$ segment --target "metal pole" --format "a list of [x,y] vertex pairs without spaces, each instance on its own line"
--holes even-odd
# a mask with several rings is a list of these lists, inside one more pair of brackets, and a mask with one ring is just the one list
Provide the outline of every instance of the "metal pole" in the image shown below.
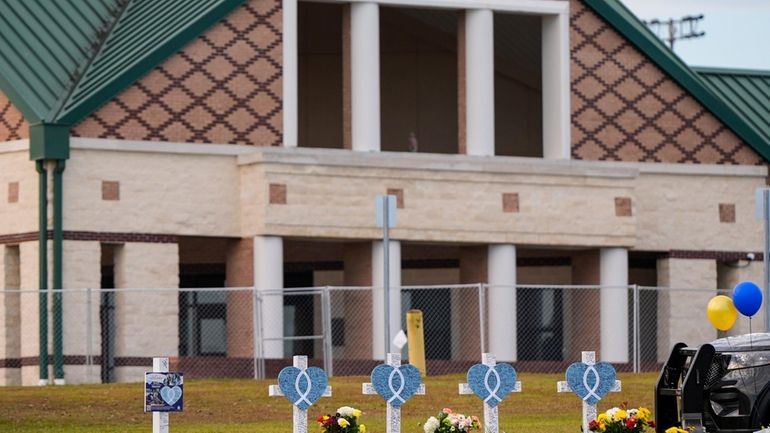
[[390,353],[390,301],[389,278],[389,221],[389,196],[385,195],[383,198],[383,244],[384,266],[383,284],[384,298],[384,315],[385,313],[384,326],[385,330],[384,335],[385,339],[384,344],[386,354]]
[[54,383],[58,385],[64,384],[63,349],[63,276],[62,254],[63,246],[63,172],[66,166],[66,160],[57,160],[53,175],[54,186],[53,203],[53,316],[53,325],[54,373]]
[[485,328],[485,286],[483,283],[479,283],[478,286],[479,296],[478,300],[479,304],[479,314],[480,346],[482,357],[485,352],[486,354],[485,333],[486,329]]
[[762,258],[765,265],[765,332],[770,332],[770,189],[766,189],[762,191],[762,208],[765,221],[765,251]]
[[47,243],[48,223],[48,197],[47,174],[45,161],[40,160],[36,162],[36,168],[39,175],[39,237],[38,241],[39,255],[39,306],[39,385],[47,385],[49,376],[48,359],[48,255]]
[[260,321],[259,312],[259,307],[257,297],[257,290],[255,285],[252,291],[252,307],[253,311],[252,315],[253,337],[253,347],[254,379],[262,379],[261,372],[258,363],[258,349],[261,335],[258,335],[259,321]]
[[332,337],[331,314],[331,308],[329,286],[324,286],[322,293],[322,305],[323,337],[324,367],[328,377],[333,376],[333,354]]
[[640,369],[640,347],[639,318],[640,320],[639,311],[639,286],[635,284],[632,286],[633,290],[633,340],[633,369],[634,373],[639,373]]
[[87,354],[86,358],[88,381],[92,380],[93,374],[93,349],[92,344],[93,336],[92,307],[92,292],[89,287],[86,291],[86,322],[87,320],[86,329],[86,350]]

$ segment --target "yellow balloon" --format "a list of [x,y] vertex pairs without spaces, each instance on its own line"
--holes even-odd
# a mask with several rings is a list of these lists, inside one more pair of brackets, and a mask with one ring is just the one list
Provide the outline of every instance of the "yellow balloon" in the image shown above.
[[732,328],[738,317],[738,312],[731,298],[723,295],[719,295],[712,298],[709,302],[707,308],[707,317],[714,327],[722,331],[726,331]]

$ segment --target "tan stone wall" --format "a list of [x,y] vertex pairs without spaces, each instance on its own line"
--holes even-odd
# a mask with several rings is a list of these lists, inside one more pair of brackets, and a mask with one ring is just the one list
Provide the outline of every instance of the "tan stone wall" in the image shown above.
[[[63,282],[64,286],[63,299],[63,352],[65,356],[71,355],[84,356],[88,354],[90,338],[90,349],[93,357],[101,353],[101,339],[99,313],[100,309],[101,263],[101,246],[99,242],[65,241],[63,245]],[[100,367],[96,365],[90,368],[83,366],[65,365],[65,379],[68,384],[91,383],[100,383]],[[81,290],[86,288],[95,289],[90,292]],[[90,297],[90,314],[89,311],[89,295]],[[89,333],[89,317],[91,321]]]
[[282,9],[280,0],[250,0],[242,6],[72,129],[73,136],[180,142],[246,144],[261,146],[281,145],[282,140]]
[[[86,150],[74,150],[65,172],[64,187],[64,226],[66,230],[173,234],[216,236],[238,236],[240,232],[238,224],[238,173],[233,156],[222,156],[155,154]],[[120,201],[106,201],[102,199],[102,180],[120,181]]]
[[[179,286],[178,265],[178,244],[127,243],[115,249],[115,283],[118,288],[146,289],[141,291],[119,290],[116,295],[115,357],[131,357],[178,356],[178,292],[165,290],[152,291],[153,288],[174,288]],[[141,367],[118,367],[116,371],[116,380],[122,382],[141,380]]]
[[717,277],[717,264],[714,260],[692,259],[661,259],[657,261],[658,286],[671,288],[661,290],[658,294],[658,347],[657,351],[659,363],[665,361],[675,343],[683,342],[689,345],[697,345],[717,338],[717,332],[707,319],[706,308],[710,299],[716,295]]
[[[39,304],[37,295],[25,295],[20,298],[21,318],[20,326],[21,332],[21,357],[39,357]],[[38,242],[26,242],[20,244],[20,263],[21,287],[25,289],[32,289],[36,290],[39,286],[38,273]],[[39,369],[37,364],[22,367],[22,385],[37,385],[39,378]],[[49,344],[51,341],[51,334],[49,330]],[[52,304],[49,298],[49,311]],[[50,373],[48,377],[54,377]]]
[[[16,246],[10,246],[0,245],[0,359],[20,359],[21,336],[20,321],[20,304],[21,296],[26,296],[17,291],[20,287],[20,249]],[[0,368],[0,385],[21,385],[21,368]]]
[[[763,177],[732,177],[697,175],[691,176],[656,174],[643,174],[639,177],[635,191],[635,214],[638,223],[636,249],[658,251],[665,251],[673,249],[731,251],[762,251],[762,223],[755,218],[754,190],[766,186]],[[721,223],[719,217],[719,203],[734,203],[736,212],[735,223]]]
[[576,159],[684,163],[761,165],[762,158],[651,61],[579,0],[570,0],[571,16],[571,61],[572,157]]
[[29,126],[20,111],[15,108],[4,93],[0,91],[0,142],[23,139],[29,138]]
[[[733,288],[740,282],[747,281],[751,281],[762,287],[764,278],[763,267],[763,263],[759,261],[748,262],[743,261],[739,262],[718,263],[717,271],[718,279],[718,283],[717,288],[721,294],[731,297]],[[765,303],[763,306],[757,314],[751,318],[751,330],[749,320],[750,319],[740,314],[733,328],[724,335],[739,335],[751,332],[757,332],[762,330],[765,316]]]
[[[35,164],[29,161],[29,152],[25,149],[16,152],[0,153],[0,235],[24,233],[37,231],[38,217],[37,209],[38,205],[38,175],[35,169]],[[9,185],[13,182],[18,182],[18,201],[9,203]]]
[[[508,242],[518,244],[563,245],[632,245],[636,238],[634,217],[618,217],[615,212],[615,197],[633,196],[633,179],[629,177],[592,177],[588,182],[584,176],[555,176],[547,173],[533,174],[496,172],[468,172],[456,169],[431,167],[429,160],[423,160],[423,167],[388,167],[386,162],[380,168],[355,166],[356,162],[364,163],[362,155],[331,153],[328,165],[317,160],[311,165],[290,163],[289,159],[274,163],[258,163],[253,167],[243,167],[242,185],[262,185],[249,191],[242,190],[242,217],[244,234],[260,233],[281,236],[351,238],[373,239],[381,235],[372,218],[372,198],[392,187],[404,190],[406,207],[399,211],[398,225],[391,233],[394,239],[407,240],[489,243]],[[271,183],[285,184],[287,189],[287,204],[267,204],[267,185]],[[502,203],[503,193],[519,192],[520,213],[504,213]],[[402,155],[411,159],[417,155]]]

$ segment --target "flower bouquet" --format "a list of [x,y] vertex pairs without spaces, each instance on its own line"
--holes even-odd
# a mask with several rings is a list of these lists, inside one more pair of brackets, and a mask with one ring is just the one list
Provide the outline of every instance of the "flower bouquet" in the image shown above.
[[468,416],[454,412],[449,408],[445,408],[435,417],[431,417],[423,424],[424,432],[427,433],[467,433],[473,430],[480,430],[481,426],[479,419],[475,416]]
[[366,426],[359,423],[359,419],[362,413],[361,410],[346,406],[337,409],[335,415],[324,415],[319,417],[317,421],[321,428],[321,433],[366,433]]
[[627,409],[625,403],[618,407],[612,408],[603,413],[599,414],[596,419],[589,423],[588,428],[590,432],[605,433],[644,433],[647,427],[654,428],[656,424],[650,419],[651,413],[649,409],[642,407],[635,409]]

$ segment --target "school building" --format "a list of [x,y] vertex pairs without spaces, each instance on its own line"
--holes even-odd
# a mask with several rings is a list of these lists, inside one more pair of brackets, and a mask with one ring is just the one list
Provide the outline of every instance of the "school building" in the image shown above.
[[[0,0],[0,286],[6,295],[0,307],[0,384],[77,383],[97,380],[85,374],[85,315],[99,316],[108,302],[114,331],[110,356],[119,361],[113,380],[135,380],[154,356],[248,358],[253,353],[251,294],[247,291],[205,299],[164,290],[140,296],[68,296],[67,289],[102,288],[255,287],[259,290],[329,285],[382,286],[383,278],[381,230],[374,221],[374,197],[387,193],[398,197],[398,225],[390,232],[390,285],[488,283],[489,350],[504,362],[536,356],[517,343],[517,332],[563,336],[566,321],[553,310],[592,308],[584,319],[594,331],[571,336],[574,348],[598,350],[604,360],[628,364],[628,290],[604,290],[596,296],[567,298],[548,290],[516,295],[515,284],[551,284],[725,288],[742,279],[762,280],[762,223],[754,217],[754,191],[766,185],[770,152],[770,74],[765,72],[694,69],[685,64],[617,0],[166,0],[84,0],[77,2],[24,2]],[[648,358],[659,361],[682,335],[698,340],[717,336],[681,314],[696,295],[671,292],[648,299],[657,319]],[[382,291],[370,297],[347,296],[345,309],[371,312],[372,326],[345,328],[348,353],[367,360],[384,358]],[[200,301],[217,306],[202,325],[219,338],[202,348],[186,345],[188,328],[180,325],[181,312]],[[277,295],[268,299],[262,321],[264,337],[281,337],[291,304]],[[394,290],[391,301],[393,335],[400,328],[401,292]],[[476,337],[467,337],[466,350],[441,356],[478,358]],[[288,357],[280,341],[265,343],[266,358]],[[16,289],[43,290],[44,295],[9,296]],[[293,327],[312,319],[292,314]],[[565,353],[541,355],[560,360]]]

